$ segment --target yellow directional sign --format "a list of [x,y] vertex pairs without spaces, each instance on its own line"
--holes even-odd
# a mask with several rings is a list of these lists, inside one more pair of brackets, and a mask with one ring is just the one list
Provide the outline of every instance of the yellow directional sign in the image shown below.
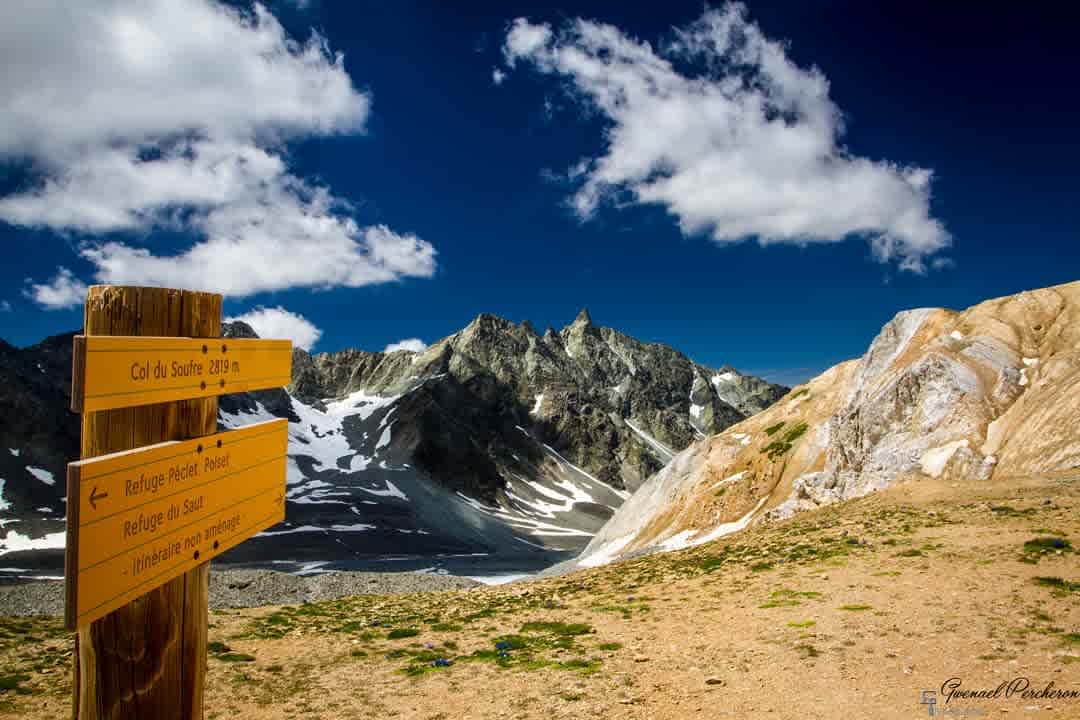
[[183,442],[168,442],[68,464],[69,511],[66,565],[67,595],[66,618],[69,629],[89,623],[221,553],[254,534],[284,519],[287,436],[287,420],[279,419]]
[[238,339],[203,339],[164,337],[76,336],[74,340],[74,356],[72,386],[72,411],[85,412],[213,396],[283,386],[291,382],[292,343],[288,340]]

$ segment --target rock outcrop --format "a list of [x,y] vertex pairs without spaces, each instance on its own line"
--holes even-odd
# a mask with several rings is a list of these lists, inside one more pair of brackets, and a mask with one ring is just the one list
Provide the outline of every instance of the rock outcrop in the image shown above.
[[884,326],[861,360],[844,362],[794,390],[772,407],[712,437],[695,442],[635,493],[582,553],[581,564],[596,564],[629,554],[696,544],[756,522],[856,497],[902,481],[930,477],[959,482],[977,482],[992,477],[1065,474],[1073,477],[1080,468],[1080,314],[1080,281],[988,301],[962,312],[931,308],[901,312]]

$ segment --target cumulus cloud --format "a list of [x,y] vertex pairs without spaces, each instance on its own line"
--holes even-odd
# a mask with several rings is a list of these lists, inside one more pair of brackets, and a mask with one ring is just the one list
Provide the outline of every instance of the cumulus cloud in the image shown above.
[[11,303],[7,300],[0,300],[0,312],[12,312],[12,307]]
[[[38,182],[0,199],[0,219],[12,224],[99,236],[124,232],[130,237],[81,240],[80,253],[96,265],[96,278],[102,282],[171,285],[239,296],[289,287],[353,286],[433,275],[435,250],[427,241],[380,226],[363,228],[353,217],[351,206],[326,187],[290,172],[284,148],[290,140],[363,131],[372,104],[370,95],[355,88],[342,60],[316,32],[303,42],[293,39],[262,4],[245,11],[210,0],[111,0],[99,4],[43,0],[19,6],[0,5],[0,65],[19,70],[0,75],[0,159],[24,164]],[[189,249],[166,255],[130,238],[159,228],[190,231],[198,238]]]
[[387,345],[382,352],[389,353],[401,350],[404,350],[416,353],[423,352],[428,346],[425,342],[418,338],[409,338]]
[[24,295],[40,305],[47,310],[58,310],[78,306],[85,302],[87,291],[87,285],[75,277],[69,269],[64,267],[58,267],[56,275],[49,281],[45,283],[30,283],[28,288],[24,291]]
[[291,340],[294,346],[309,352],[322,335],[322,331],[302,315],[287,310],[280,306],[267,308],[261,306],[240,315],[226,318],[225,322],[241,321],[247,324],[262,338],[278,338]]
[[517,18],[507,32],[502,52],[508,69],[526,64],[541,73],[567,79],[572,96],[606,120],[603,151],[576,164],[565,175],[578,186],[568,202],[582,219],[589,219],[602,203],[630,201],[661,205],[675,216],[684,235],[706,233],[721,244],[756,238],[761,244],[839,242],[852,235],[866,238],[877,261],[895,261],[903,269],[923,273],[928,258],[951,245],[950,233],[930,213],[931,170],[854,156],[840,142],[844,130],[842,113],[829,97],[829,82],[818,68],[803,69],[789,59],[784,45],[765,36],[740,3],[707,10],[697,22],[676,31],[673,40],[658,49],[609,25],[578,19],[556,33],[550,25]]
[[493,84],[497,86],[502,84],[506,77],[506,72],[498,68],[494,68],[492,72],[492,80]]

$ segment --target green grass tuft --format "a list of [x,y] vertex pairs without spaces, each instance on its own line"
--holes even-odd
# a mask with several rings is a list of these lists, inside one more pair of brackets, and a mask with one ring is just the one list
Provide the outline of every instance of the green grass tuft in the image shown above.
[[[802,422],[797,425],[786,432],[782,437],[772,441],[762,449],[762,452],[768,455],[771,460],[775,460],[790,451],[795,443],[808,429],[808,423]],[[779,431],[779,426],[774,426],[770,429],[776,428]]]
[[780,607],[788,607],[801,605],[801,599],[821,599],[821,593],[814,591],[796,591],[788,589],[781,589],[771,593],[768,601],[760,605],[759,608],[766,609]]
[[782,421],[778,423],[765,429],[765,433],[769,436],[773,435],[781,429],[786,423]]
[[1056,591],[1060,591],[1064,593],[1076,592],[1080,592],[1080,582],[1066,580],[1059,577],[1036,577],[1035,582],[1039,585],[1052,588]]
[[387,635],[387,639],[394,640],[418,636],[421,633],[419,629],[411,627],[405,628],[396,628],[389,631]]
[[219,660],[226,662],[253,662],[256,660],[255,656],[245,653],[228,652],[214,656]]
[[463,626],[459,624],[443,622],[437,622],[439,623],[432,624],[430,629],[435,632],[458,632],[462,630]]
[[595,632],[593,628],[589,625],[582,623],[542,622],[529,622],[521,625],[521,632],[540,633],[545,633],[560,636],[569,637],[583,635]]
[[32,694],[29,689],[22,687],[22,683],[30,681],[30,676],[25,674],[17,673],[9,675],[0,675],[0,691],[5,692],[13,692],[16,694],[23,695]]

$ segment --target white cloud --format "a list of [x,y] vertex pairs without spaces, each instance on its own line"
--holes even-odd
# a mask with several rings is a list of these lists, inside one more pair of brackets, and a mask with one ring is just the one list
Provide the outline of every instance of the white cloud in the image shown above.
[[289,287],[355,286],[434,274],[434,249],[426,241],[382,227],[361,227],[351,215],[351,207],[325,187],[290,172],[283,144],[292,139],[362,131],[370,112],[371,96],[354,88],[340,54],[331,53],[324,38],[314,32],[306,42],[296,42],[262,4],[246,12],[208,0],[111,0],[100,4],[45,0],[20,6],[0,5],[0,66],[19,70],[0,75],[0,158],[29,164],[41,182],[0,200],[0,220],[19,225],[96,234],[118,232],[145,233],[159,227],[192,231],[200,238],[191,248],[166,256],[129,240],[85,241],[80,254],[95,264],[98,281],[208,289],[236,296]]
[[0,312],[11,312],[13,308],[11,304],[8,300],[0,300]]
[[492,80],[493,84],[497,86],[502,84],[506,77],[506,72],[498,68],[494,68],[492,72]]
[[386,346],[382,352],[389,353],[401,350],[405,350],[416,353],[423,352],[428,346],[425,342],[418,338],[408,338]]
[[287,310],[280,306],[267,308],[261,306],[240,315],[226,318],[225,322],[241,321],[247,324],[262,338],[278,338],[291,340],[294,346],[309,352],[322,335],[322,331],[302,315]]
[[[746,7],[736,3],[707,11],[695,24],[676,31],[675,40],[659,51],[611,26],[579,19],[557,35],[550,26],[518,18],[508,31],[503,49],[508,68],[527,62],[540,73],[569,78],[573,96],[608,120],[603,153],[580,161],[566,176],[581,183],[569,202],[582,219],[590,218],[602,202],[628,198],[668,208],[685,234],[707,233],[721,245],[756,237],[761,244],[839,242],[850,236],[867,237],[876,260],[897,262],[902,269],[923,272],[928,258],[951,244],[949,232],[929,214],[931,170],[853,156],[840,142],[843,131],[842,113],[829,97],[829,83],[820,70],[799,68],[787,56],[784,45],[766,37],[747,17]],[[692,65],[701,69],[693,74],[684,69]]]
[[46,283],[35,284],[31,283],[29,288],[23,294],[48,310],[55,310],[64,309],[80,305],[86,301],[87,285],[76,278],[68,268],[58,266],[56,275]]

